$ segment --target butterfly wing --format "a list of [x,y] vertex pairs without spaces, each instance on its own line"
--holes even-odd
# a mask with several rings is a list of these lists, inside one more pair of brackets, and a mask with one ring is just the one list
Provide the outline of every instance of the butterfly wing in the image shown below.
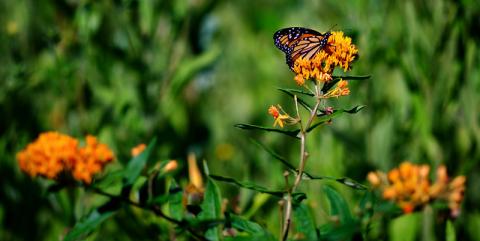
[[289,67],[293,70],[293,65],[296,59],[300,57],[307,59],[311,59],[322,49],[326,46],[330,32],[322,34],[314,30],[300,27],[292,27],[290,28],[286,28],[279,30],[275,33],[273,37],[274,41],[276,47],[283,51],[286,55],[286,62]]

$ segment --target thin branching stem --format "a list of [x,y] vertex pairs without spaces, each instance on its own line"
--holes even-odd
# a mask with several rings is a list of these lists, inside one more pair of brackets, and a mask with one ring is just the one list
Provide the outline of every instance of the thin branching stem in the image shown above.
[[[305,129],[302,124],[299,120],[300,130],[300,134],[299,132],[301,142],[300,147],[300,161],[297,175],[294,183],[292,187],[288,191],[285,210],[285,215],[283,229],[282,227],[283,232],[282,239],[283,241],[287,240],[290,226],[291,222],[292,206],[292,195],[295,191],[301,182],[307,159],[308,155],[306,148],[307,131],[312,124],[314,119],[317,115],[318,109],[321,103],[320,93],[321,91],[317,84],[315,84],[315,92],[316,102],[314,107],[311,112],[305,127]],[[300,116],[297,111],[298,119],[301,120]],[[297,104],[296,98],[294,98],[296,106]]]
[[[128,204],[148,211],[152,211],[154,213],[158,216],[174,224],[179,226],[183,226],[184,224],[181,220],[177,220],[169,216],[164,213],[163,212],[159,206],[153,205],[144,205],[133,201],[128,198],[118,195],[111,194],[100,189],[95,187],[90,187],[89,189],[98,194],[108,197],[112,199],[119,200]],[[186,229],[192,236],[198,240],[204,241],[208,241],[208,239],[207,239],[200,234],[199,234],[190,227],[186,227]]]

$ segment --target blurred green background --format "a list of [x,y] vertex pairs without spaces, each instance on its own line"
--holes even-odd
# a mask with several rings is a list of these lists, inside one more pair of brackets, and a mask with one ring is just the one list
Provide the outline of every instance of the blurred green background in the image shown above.
[[[404,160],[436,166],[446,164],[451,175],[467,175],[467,188],[462,213],[454,223],[459,240],[480,240],[480,165],[480,48],[480,3],[475,0],[384,1],[376,0],[341,1],[232,1],[196,0],[164,1],[146,0],[91,1],[1,0],[0,8],[0,240],[59,240],[85,212],[86,197],[76,204],[72,215],[64,214],[68,204],[60,197],[69,193],[46,194],[44,183],[20,173],[14,155],[44,131],[55,130],[82,139],[87,133],[95,135],[114,149],[119,165],[128,161],[131,147],[157,136],[159,143],[156,155],[159,159],[179,159],[182,168],[176,178],[187,181],[185,156],[191,151],[207,161],[212,173],[251,181],[267,187],[282,188],[284,167],[249,141],[250,137],[259,140],[297,163],[299,147],[295,140],[272,133],[244,132],[233,127],[237,122],[270,126],[273,121],[266,111],[269,105],[279,103],[288,110],[293,110],[289,99],[278,91],[276,87],[295,87],[292,74],[284,62],[284,54],[273,46],[272,34],[278,29],[291,26],[309,27],[322,32],[332,29],[344,31],[359,48],[359,60],[354,63],[352,75],[372,75],[371,80],[350,81],[351,95],[329,102],[330,106],[349,108],[359,104],[368,106],[361,113],[336,119],[333,123],[314,132],[308,142],[310,158],[306,168],[312,174],[349,177],[364,183],[368,171],[379,169],[386,171]],[[162,230],[152,229],[152,220],[139,218],[139,213],[125,212],[104,224],[95,240],[147,240]],[[261,199],[257,194],[221,184],[222,196],[237,201],[242,213],[249,212],[254,220],[266,224],[273,233],[278,233],[278,207],[273,199],[257,207],[254,201]],[[328,218],[322,208],[321,182],[304,184],[318,224]],[[431,240],[419,232],[411,239],[401,236],[403,229],[392,227],[381,240]],[[361,193],[345,187],[337,187],[355,210]],[[408,226],[419,226],[424,221],[421,215],[408,219]]]

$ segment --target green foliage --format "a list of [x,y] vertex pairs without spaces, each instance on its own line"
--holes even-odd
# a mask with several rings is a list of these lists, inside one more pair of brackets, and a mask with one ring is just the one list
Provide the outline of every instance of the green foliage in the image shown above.
[[[202,211],[199,215],[199,219],[221,219],[221,199],[220,192],[218,187],[212,179],[208,178],[207,185],[205,192],[204,199],[201,206]],[[207,239],[212,240],[221,240],[221,233],[219,227],[214,227],[207,230],[206,235],[205,235]]]
[[[285,191],[272,190],[267,188],[250,182],[246,182],[238,181],[232,178],[219,176],[215,175],[210,175],[211,178],[215,180],[230,183],[242,188],[253,190],[262,193],[270,194],[279,198],[283,198],[284,196],[287,192]],[[297,202],[300,202],[306,198],[306,194],[304,193],[296,192],[298,193],[293,193],[292,196],[293,200]]]
[[446,241],[456,241],[456,238],[455,229],[451,221],[449,220],[448,219],[446,226]]
[[299,205],[294,205],[294,219],[296,231],[296,233],[300,234],[300,236],[304,237],[303,240],[317,240],[319,239],[318,234],[313,216],[308,207],[304,204],[297,204]]
[[153,139],[146,149],[146,150],[141,153],[137,156],[132,158],[133,159],[127,163],[129,164],[125,167],[123,181],[124,179],[124,187],[128,187],[133,185],[135,181],[140,175],[142,171],[145,167],[151,154],[154,147],[155,147],[156,139]]
[[64,241],[68,241],[79,240],[84,239],[87,234],[92,232],[96,229],[97,229],[100,224],[111,217],[115,212],[113,211],[108,211],[100,212],[97,210],[95,210],[89,214],[85,219],[78,222],[69,233],[65,236]]

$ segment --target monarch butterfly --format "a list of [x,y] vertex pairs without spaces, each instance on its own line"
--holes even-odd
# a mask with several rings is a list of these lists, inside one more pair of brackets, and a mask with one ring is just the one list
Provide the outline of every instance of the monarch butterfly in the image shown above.
[[326,46],[328,42],[328,38],[331,36],[331,32],[329,31],[323,34],[311,29],[300,27],[291,27],[278,30],[273,37],[275,46],[281,50],[286,54],[286,63],[293,71],[293,67],[295,60],[301,57],[305,59],[310,59],[314,58],[316,54]]

